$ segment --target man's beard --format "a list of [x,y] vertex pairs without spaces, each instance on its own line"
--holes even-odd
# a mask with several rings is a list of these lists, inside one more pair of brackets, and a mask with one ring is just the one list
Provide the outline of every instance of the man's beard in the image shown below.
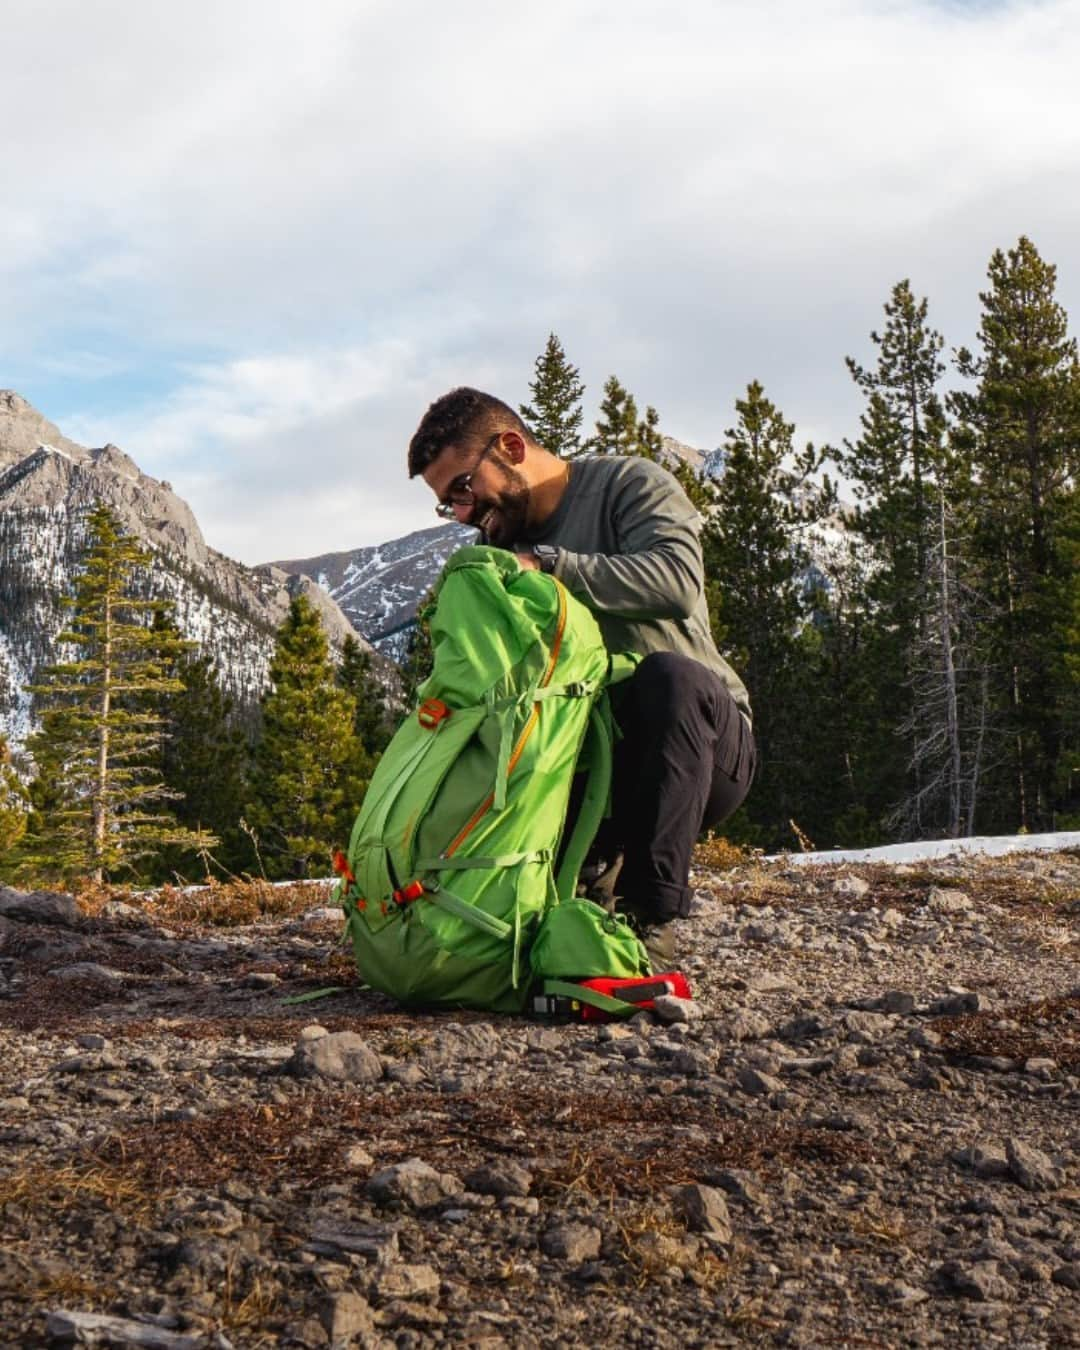
[[513,466],[498,464],[506,484],[497,492],[478,499],[474,507],[470,523],[479,528],[483,542],[501,548],[509,548],[521,539],[526,525],[530,496],[530,489],[524,477]]

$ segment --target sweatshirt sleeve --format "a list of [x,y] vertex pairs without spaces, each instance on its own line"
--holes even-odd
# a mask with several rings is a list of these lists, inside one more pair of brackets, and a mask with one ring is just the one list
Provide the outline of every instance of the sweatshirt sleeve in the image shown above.
[[561,549],[554,572],[572,594],[593,611],[634,619],[680,619],[690,617],[703,589],[703,566],[699,535],[699,516],[675,479],[660,467],[643,460],[631,464],[615,485],[608,506],[616,537],[616,553],[577,553]]

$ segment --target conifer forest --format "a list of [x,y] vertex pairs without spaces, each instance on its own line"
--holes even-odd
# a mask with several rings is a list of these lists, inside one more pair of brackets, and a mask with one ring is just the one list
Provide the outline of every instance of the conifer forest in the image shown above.
[[[873,359],[846,361],[863,406],[858,423],[838,446],[802,444],[790,411],[775,406],[763,378],[731,392],[730,412],[704,468],[670,464],[702,516],[706,583],[715,640],[751,691],[760,768],[748,801],[723,830],[736,843],[770,850],[870,845],[896,840],[1080,828],[1080,363],[1053,267],[1024,236],[991,257],[976,330],[964,346],[935,328],[931,301],[904,279],[867,315],[875,329],[850,340]],[[212,656],[180,641],[165,605],[139,598],[148,556],[98,508],[62,636],[66,660],[39,671],[32,689],[36,731],[27,748],[32,771],[20,774],[0,737],[0,879],[21,881],[194,879],[206,875],[327,876],[333,849],[345,844],[368,780],[404,704],[376,680],[359,643],[334,657],[313,606],[298,597],[280,629],[268,687],[257,710],[235,708],[216,682]],[[591,433],[584,428],[585,384],[554,333],[536,361],[521,414],[543,445],[568,459],[583,453],[663,455],[662,414],[609,376]],[[402,674],[406,702],[422,679],[430,656],[419,624]]]

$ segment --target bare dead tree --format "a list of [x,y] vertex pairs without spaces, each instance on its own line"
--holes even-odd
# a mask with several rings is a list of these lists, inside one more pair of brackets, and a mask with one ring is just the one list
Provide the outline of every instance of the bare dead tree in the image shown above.
[[985,639],[991,607],[979,590],[965,552],[966,539],[956,534],[945,492],[938,486],[937,534],[927,549],[920,591],[926,619],[914,638],[911,663],[912,712],[897,730],[912,744],[910,765],[914,786],[889,814],[888,825],[903,836],[929,829],[952,838],[974,832],[980,782],[1002,748],[990,706],[991,658]]

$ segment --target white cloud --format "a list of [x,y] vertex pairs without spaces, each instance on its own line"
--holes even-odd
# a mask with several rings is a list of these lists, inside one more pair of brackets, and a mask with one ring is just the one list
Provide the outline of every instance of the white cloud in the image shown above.
[[[1080,3],[1070,0],[976,6],[873,0],[694,1],[663,9],[650,0],[551,0],[540,7],[426,0],[324,0],[312,7],[192,0],[184,6],[18,0],[5,11],[6,78],[0,88],[9,199],[0,210],[0,357],[18,377],[59,392],[43,411],[78,438],[115,440],[193,501],[211,543],[244,556],[300,555],[322,536],[345,548],[428,522],[426,502],[403,486],[399,456],[425,404],[450,384],[468,380],[518,401],[549,329],[557,331],[594,393],[613,370],[683,439],[715,444],[746,381],[758,377],[800,430],[836,440],[853,429],[858,406],[841,358],[863,352],[892,283],[907,275],[952,344],[971,340],[988,254],[1027,232],[1059,267],[1063,303],[1080,306],[1080,133],[1074,72],[1080,67]],[[281,532],[281,547],[266,551],[259,540]]]

